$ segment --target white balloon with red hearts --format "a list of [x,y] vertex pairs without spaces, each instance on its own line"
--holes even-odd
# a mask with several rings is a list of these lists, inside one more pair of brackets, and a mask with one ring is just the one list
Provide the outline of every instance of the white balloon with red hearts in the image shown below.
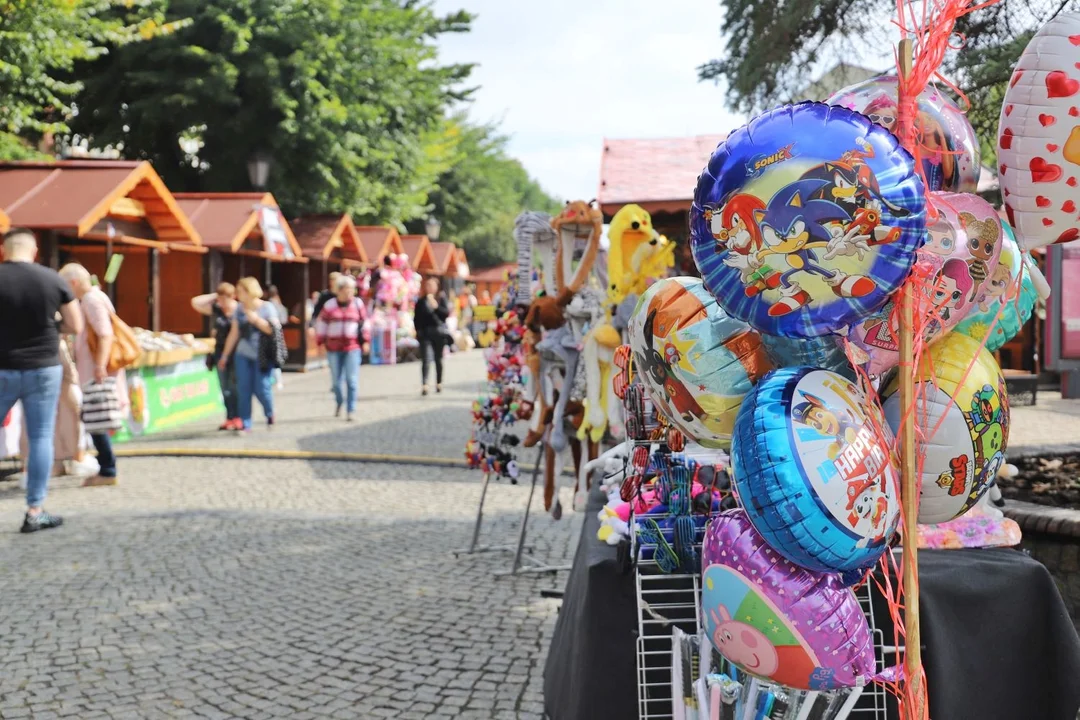
[[1000,183],[1008,216],[1023,247],[1028,249],[1080,239],[1080,13],[1061,13],[1042,28],[1030,42],[1017,64],[1005,96],[999,125],[998,150]]

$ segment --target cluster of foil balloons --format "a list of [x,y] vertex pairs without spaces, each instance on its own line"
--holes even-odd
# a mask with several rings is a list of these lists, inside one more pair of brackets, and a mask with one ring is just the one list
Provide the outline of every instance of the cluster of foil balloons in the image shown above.
[[[702,616],[709,638],[724,657],[751,675],[798,689],[827,690],[867,683],[876,673],[871,634],[852,587],[862,580],[899,539],[900,469],[894,437],[904,413],[913,412],[918,430],[921,482],[918,522],[940,523],[959,517],[975,505],[1003,465],[1009,432],[1009,406],[1004,378],[991,353],[1015,335],[1032,313],[1040,276],[1027,251],[1058,238],[1017,235],[990,204],[975,194],[981,163],[977,137],[956,102],[932,88],[919,96],[914,127],[920,155],[915,159],[893,134],[898,118],[896,77],[881,77],[841,91],[824,103],[809,102],[775,109],[729,135],[714,152],[699,178],[690,215],[690,246],[702,279],[672,278],[655,283],[640,297],[628,327],[633,376],[625,385],[645,392],[648,407],[695,446],[730,452],[730,477],[738,507],[721,513],[707,525],[702,552]],[[915,372],[917,408],[902,408],[896,388],[899,359],[898,290],[907,285],[922,318],[915,324],[924,350]],[[674,455],[655,469],[659,485],[678,500],[682,461]]]

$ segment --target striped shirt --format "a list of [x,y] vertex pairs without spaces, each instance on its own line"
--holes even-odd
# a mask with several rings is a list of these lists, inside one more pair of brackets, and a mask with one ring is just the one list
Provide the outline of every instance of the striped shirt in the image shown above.
[[365,306],[359,299],[355,299],[347,306],[341,307],[337,298],[335,297],[327,301],[320,312],[315,328],[318,343],[325,346],[329,352],[345,352],[361,349],[361,337],[365,340],[369,339],[368,317]]

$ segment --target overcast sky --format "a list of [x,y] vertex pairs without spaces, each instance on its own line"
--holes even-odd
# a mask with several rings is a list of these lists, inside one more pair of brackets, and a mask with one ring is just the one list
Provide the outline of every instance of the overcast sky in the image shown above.
[[477,63],[472,83],[481,86],[469,108],[470,117],[480,121],[501,121],[502,130],[511,137],[510,151],[549,192],[565,199],[590,199],[597,195],[602,138],[666,137],[730,132],[746,120],[726,110],[722,87],[696,81],[696,67],[721,54],[719,0],[550,0],[541,3],[522,0],[436,0],[436,9],[443,12],[464,8],[478,16],[469,34],[447,36],[440,42],[443,61]]

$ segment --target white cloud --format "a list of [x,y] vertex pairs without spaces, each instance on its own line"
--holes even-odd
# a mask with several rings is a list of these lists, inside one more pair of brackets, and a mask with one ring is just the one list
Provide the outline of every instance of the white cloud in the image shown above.
[[552,0],[542,4],[512,0],[436,0],[436,9],[443,13],[463,8],[478,15],[470,34],[446,36],[439,41],[442,61],[478,63],[471,82],[481,86],[468,110],[472,118],[482,121],[502,120],[502,130],[511,137],[510,150],[548,191],[566,198],[592,198],[596,194],[603,137],[661,137],[730,132],[746,120],[728,111],[721,88],[697,80],[696,67],[722,53],[720,34],[721,13],[719,0]]

